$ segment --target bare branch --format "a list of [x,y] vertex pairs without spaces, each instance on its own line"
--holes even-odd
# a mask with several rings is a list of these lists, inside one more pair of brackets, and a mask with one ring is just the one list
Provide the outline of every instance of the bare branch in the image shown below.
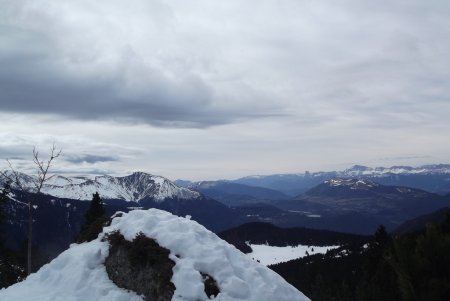
[[50,156],[48,160],[44,164],[44,161],[39,160],[39,154],[35,147],[33,149],[33,161],[36,165],[38,169],[38,177],[36,185],[36,193],[38,193],[39,194],[44,184],[47,179],[48,171],[50,167],[53,160],[59,157],[62,151],[61,149],[59,150],[58,151],[55,144],[53,144],[50,150]]
[[12,164],[9,160],[10,159],[6,159],[6,161],[8,164],[11,174],[9,174],[5,171],[3,171],[1,172],[1,176],[6,179],[10,182],[15,184],[17,188],[19,188],[21,191],[24,188],[21,180],[19,172],[15,170]]
[[[34,180],[35,189],[34,193],[39,194],[44,184],[47,179],[48,171],[51,165],[53,160],[59,157],[62,151],[57,149],[54,142],[50,150],[51,152],[49,159],[45,161],[39,159],[39,153],[35,147],[33,147],[33,161],[37,168],[37,176]],[[28,209],[28,232],[27,255],[27,274],[29,275],[31,271],[32,238],[33,222],[33,201],[35,197],[31,193],[28,197],[28,201],[27,205]],[[10,161],[7,160],[11,173],[10,175],[6,172],[1,172],[0,175],[5,178],[9,181],[14,182],[20,190],[24,191],[23,186],[20,175],[13,167]]]

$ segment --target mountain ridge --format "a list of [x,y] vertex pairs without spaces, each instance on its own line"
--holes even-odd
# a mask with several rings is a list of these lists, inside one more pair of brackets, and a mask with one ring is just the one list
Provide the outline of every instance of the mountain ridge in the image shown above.
[[[177,185],[168,179],[161,176],[157,176],[142,172],[135,172],[127,176],[117,177],[106,175],[91,177],[84,176],[66,177],[57,174],[50,176],[43,186],[41,192],[55,197],[89,201],[92,199],[92,194],[98,192],[103,199],[117,199],[139,203],[141,200],[150,198],[157,202],[161,202],[167,199],[175,199],[184,200],[199,199],[202,197],[200,193]],[[33,177],[22,173],[19,175],[24,187],[30,191],[33,189]]]
[[235,183],[228,181],[202,181],[200,182],[190,183],[187,188],[201,193],[206,196],[217,200],[229,206],[239,205],[257,202],[264,200],[280,200],[289,199],[289,196],[279,191],[267,188],[251,186],[243,184]]
[[359,178],[372,180],[380,184],[386,185],[409,186],[407,187],[417,188],[444,195],[450,193],[450,164],[431,164],[416,167],[406,166],[376,167],[375,168],[359,165],[354,165],[353,167],[339,171],[326,171],[285,174],[260,175],[248,176],[232,180],[231,182],[273,189],[280,191],[291,196],[295,196],[305,192],[309,189],[327,180],[335,178]]

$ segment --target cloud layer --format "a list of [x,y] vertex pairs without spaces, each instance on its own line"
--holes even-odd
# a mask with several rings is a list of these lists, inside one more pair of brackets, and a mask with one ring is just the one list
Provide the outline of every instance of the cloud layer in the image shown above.
[[[0,35],[1,39],[0,60],[2,67],[0,73],[1,111],[47,114],[79,119],[98,120],[111,120],[130,123],[146,123],[158,126],[177,127],[204,127],[246,119],[280,114],[278,105],[253,102],[264,101],[264,96],[241,82],[233,91],[220,91],[220,85],[225,85],[211,78],[218,71],[210,70],[216,58],[209,53],[211,49],[197,45],[191,45],[190,36],[196,32],[183,32],[183,20],[176,20],[172,7],[158,1],[133,1],[124,7],[123,1],[101,1],[94,3],[87,1],[62,1],[58,2],[40,1],[20,1],[14,2],[2,1],[1,6],[7,9],[1,14]],[[209,31],[199,33],[207,43],[214,32]],[[223,76],[230,76],[228,70]]]
[[[189,168],[174,148],[199,160],[209,156],[206,152],[220,155],[224,149],[233,154],[229,160],[249,161],[260,157],[248,170],[274,159],[280,153],[291,161],[299,159],[294,151],[301,148],[309,160],[327,156],[326,151],[332,146],[336,162],[346,162],[363,152],[369,157],[391,157],[430,156],[450,150],[445,134],[450,130],[450,68],[450,3],[446,1],[397,0],[367,1],[355,0],[321,1],[299,0],[198,1],[170,0],[104,0],[96,1],[0,0],[0,113],[3,117],[3,126],[14,136],[31,138],[13,150],[4,141],[0,143],[0,154],[18,157],[31,145],[33,130],[41,124],[39,136],[66,137],[72,133],[90,141],[90,148],[71,152],[67,162],[89,164],[105,169],[108,163],[120,164],[131,157],[127,150],[112,158],[95,149],[97,141],[114,149],[124,141],[146,158],[155,153],[170,165],[167,153],[176,153],[178,165]],[[148,139],[147,143],[129,138],[131,128]],[[14,128],[13,116],[22,118],[23,128]],[[116,138],[105,124],[115,125]],[[59,126],[56,135],[54,125],[69,122],[65,128]],[[260,148],[268,149],[267,156],[259,152]],[[399,144],[405,138],[418,140]],[[285,170],[288,162],[278,164]],[[168,136],[176,142],[166,142]]]
[[448,92],[450,35],[449,4],[445,1],[390,1],[373,4],[369,1],[249,1],[228,1],[222,4],[199,1],[189,5],[181,1],[131,0],[126,5],[121,1],[1,1],[0,91],[0,107],[2,111],[48,114],[77,119],[110,120],[173,127],[205,127],[267,116],[296,114],[301,121],[347,118],[370,125],[384,123],[401,126],[413,121],[432,122],[443,109],[449,109]]

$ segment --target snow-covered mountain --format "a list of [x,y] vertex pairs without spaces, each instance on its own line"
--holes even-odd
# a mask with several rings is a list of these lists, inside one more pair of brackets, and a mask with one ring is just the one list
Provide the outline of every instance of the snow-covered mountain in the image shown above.
[[380,185],[372,181],[365,179],[343,178],[334,178],[336,179],[331,179],[323,182],[323,184],[334,187],[340,186],[344,186],[349,188],[353,190],[358,190],[371,189],[371,188],[380,186]]
[[383,185],[406,186],[421,189],[440,194],[446,194],[450,192],[450,164],[436,164],[416,167],[405,166],[377,167],[373,168],[360,165],[356,165],[348,169],[338,171],[316,172],[310,172],[291,174],[258,175],[254,176],[249,176],[234,180],[231,182],[242,184],[267,188],[280,191],[286,194],[293,196],[305,192],[309,189],[327,180],[338,178],[350,178],[367,179]]
[[[197,223],[188,219],[175,216],[167,212],[155,209],[137,210],[115,217],[110,226],[105,228],[96,240],[78,245],[74,244],[50,263],[41,268],[37,273],[31,275],[24,281],[0,291],[0,300],[20,301],[25,300],[43,301],[48,300],[95,300],[100,301],[143,300],[140,294],[126,287],[120,288],[116,285],[107,266],[115,249],[111,240],[103,239],[107,233],[120,233],[126,241],[130,242],[140,233],[153,240],[161,247],[169,251],[168,257],[174,264],[169,277],[173,291],[167,300],[180,301],[214,300],[229,301],[239,300],[246,301],[305,301],[310,300],[271,270],[251,259]],[[207,278],[218,288],[215,295],[207,295]],[[154,291],[158,295],[166,295],[168,291]],[[135,269],[142,269],[142,265],[138,265]],[[122,259],[127,260],[126,254]],[[131,282],[138,280],[133,278]]]
[[[141,172],[137,172],[130,175],[122,177],[115,177],[107,175],[92,177],[87,177],[83,176],[77,177],[66,177],[59,175],[52,175],[44,185],[41,192],[47,194],[57,197],[80,200],[91,200],[93,193],[98,192],[103,199],[119,199],[127,201],[138,202],[143,199],[148,198],[152,199],[157,202],[161,202],[167,199],[187,199],[191,200],[200,198],[200,193],[178,186],[166,178]],[[33,178],[24,174],[20,174],[21,180],[26,188],[33,189]]]
[[391,174],[392,175],[441,175],[450,174],[450,164],[434,164],[432,165],[426,165],[417,167],[403,166],[381,167],[372,168],[360,165],[356,165],[349,169],[337,173],[341,176],[347,176],[351,177],[360,176],[383,176]]
[[402,175],[450,175],[450,164],[434,164],[430,165],[425,165],[417,167],[405,166],[377,167],[374,168],[361,165],[355,165],[348,169],[337,171],[329,171],[325,172],[321,171],[317,172],[310,172],[290,174],[259,175],[254,175],[248,176],[235,180],[235,182],[261,181],[265,179],[272,178],[301,177],[305,178],[327,176],[331,175],[334,177],[347,177],[370,176]]

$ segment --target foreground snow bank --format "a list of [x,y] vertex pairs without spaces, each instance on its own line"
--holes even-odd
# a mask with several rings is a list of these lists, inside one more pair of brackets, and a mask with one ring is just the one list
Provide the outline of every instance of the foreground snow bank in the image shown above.
[[167,212],[155,209],[149,210],[135,210],[114,218],[110,226],[106,227],[98,239],[92,242],[79,245],[74,245],[36,273],[28,277],[25,281],[0,292],[0,300],[85,300],[116,301],[143,300],[139,296],[115,286],[108,278],[103,263],[108,254],[108,243],[100,240],[107,233],[118,230],[127,240],[131,240],[140,232],[156,240],[158,244],[170,250],[170,257],[175,263],[172,280],[176,288],[172,301],[188,301],[207,300],[200,272],[210,274],[217,282],[220,292],[213,300],[230,301],[238,300],[257,301],[297,301],[309,300],[304,295],[282,279],[279,275],[248,257],[194,221],[184,218],[177,217]]
[[31,275],[24,281],[14,285],[6,289],[0,290],[0,300],[9,301],[58,301],[62,300],[69,301],[94,300],[125,301],[140,301],[143,299],[135,294],[119,288],[109,279],[103,264],[104,260],[108,253],[108,245],[100,240],[96,240],[89,243],[78,245],[73,245],[50,263],[42,267],[38,272]]

